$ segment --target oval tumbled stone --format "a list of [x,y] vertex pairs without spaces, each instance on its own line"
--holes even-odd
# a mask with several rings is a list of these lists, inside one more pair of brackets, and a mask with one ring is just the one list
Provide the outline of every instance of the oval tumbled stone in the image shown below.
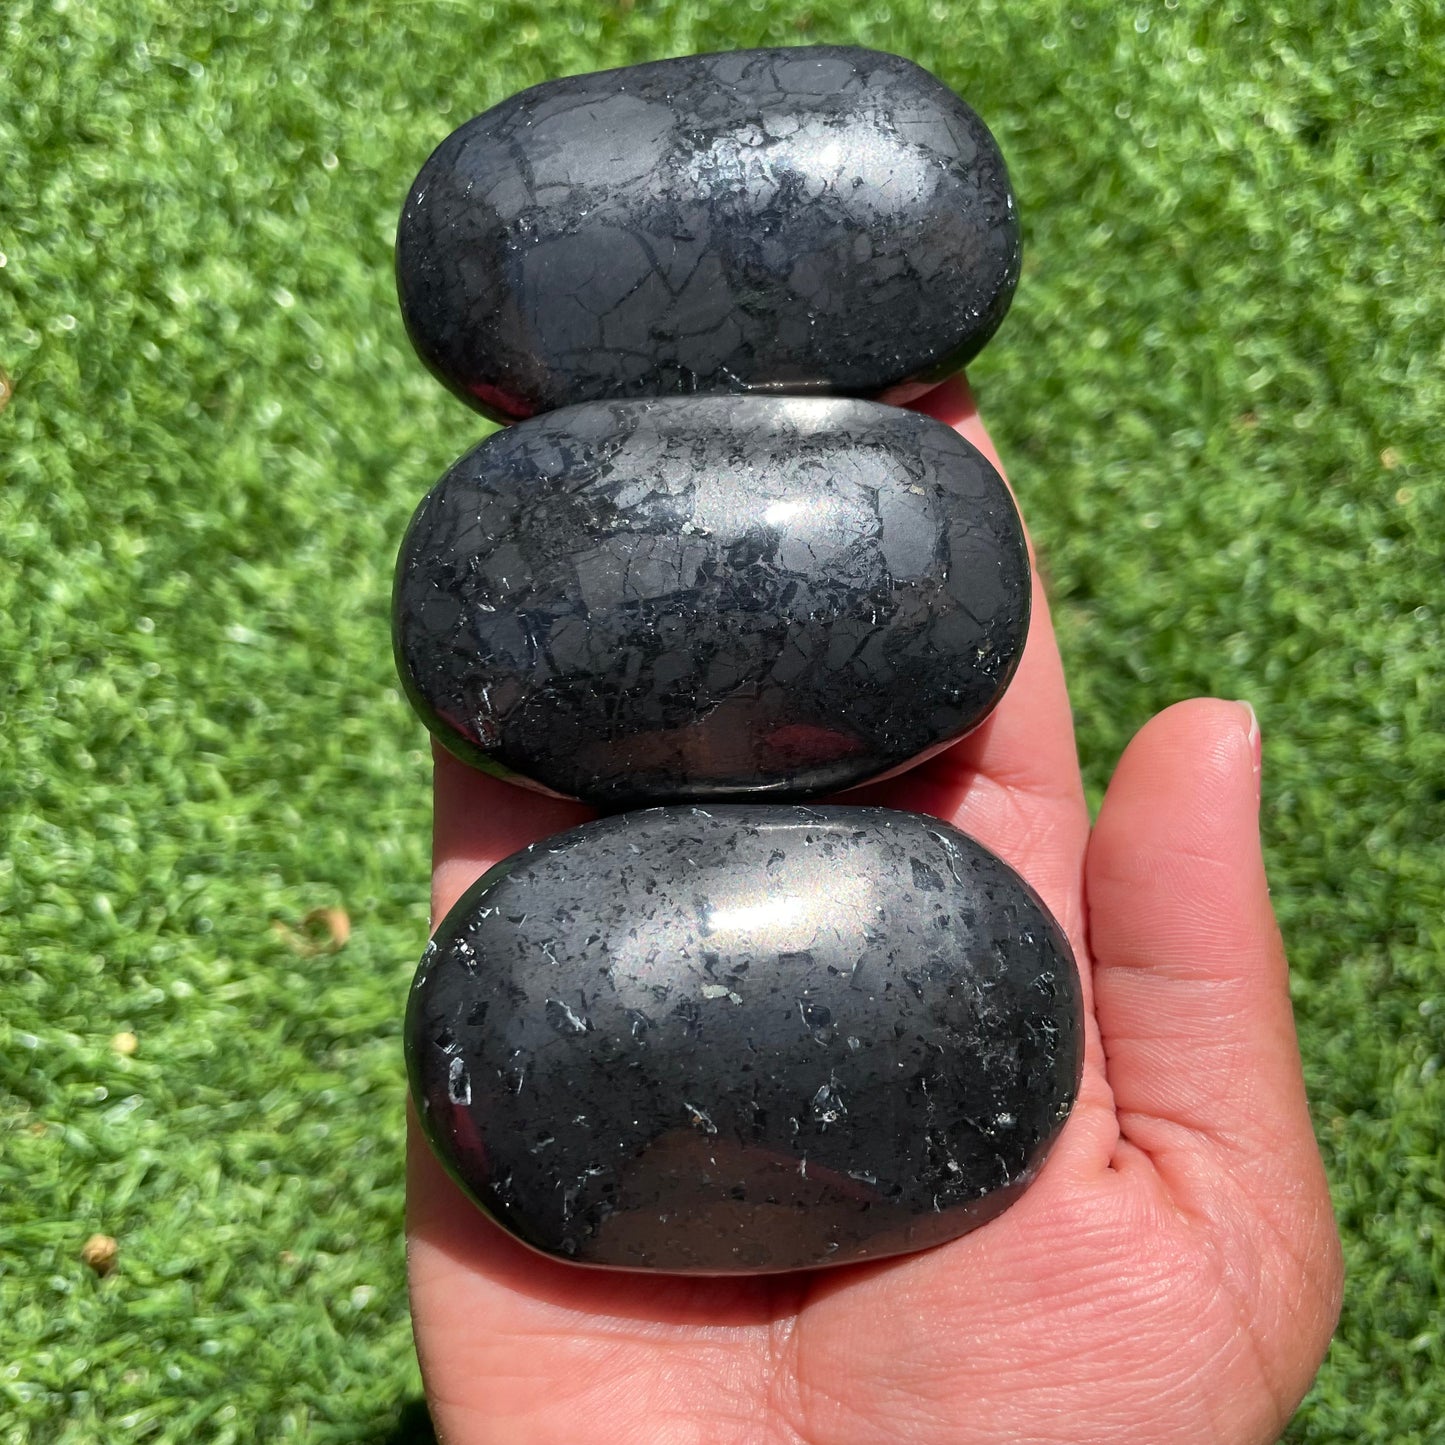
[[765,1272],[877,1258],[934,1245],[982,1224],[1010,1204],[1036,1175],[1076,1096],[1082,1061],[1081,993],[1068,942],[1035,894],[1007,865],[964,834],[931,818],[886,809],[765,804],[653,809],[595,821],[519,852],[489,871],[445,917],[415,976],[405,1027],[408,1068],[423,1127],[441,1161],[477,1204],[519,1239],[543,1252],[590,1265],[689,1272]]
[[815,47],[694,56],[555,80],[521,92],[459,128],[427,159],[405,203],[395,249],[399,295],[408,331],[420,356],[449,388],[487,414],[506,420],[602,397],[750,390],[876,394],[956,369],[981,350],[1007,312],[1019,272],[1021,231],[1004,163],[989,130],[966,104],[926,71],[898,56],[847,47]]
[[394,632],[399,671],[415,707],[444,744],[467,762],[605,807],[753,795],[804,797],[848,787],[904,766],[977,725],[1003,694],[1025,643],[1031,578],[1020,519],[1001,477],[970,444],[945,425],[915,412],[850,399],[715,396],[584,404],[497,432],[457,463],[421,504],[402,546],[395,587]]

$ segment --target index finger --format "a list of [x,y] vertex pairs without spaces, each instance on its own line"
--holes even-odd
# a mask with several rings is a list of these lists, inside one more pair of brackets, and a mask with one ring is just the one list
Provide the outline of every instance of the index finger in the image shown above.
[[550,797],[468,767],[434,742],[432,924],[439,922],[471,884],[493,865],[530,844],[594,818],[595,812],[581,803]]
[[[994,712],[973,732],[927,761],[889,781],[869,784],[843,795],[842,801],[877,804],[931,814],[962,828],[1011,863],[1040,892],[1082,956],[1084,939],[1081,875],[1089,825],[1063,668],[1032,540],[1028,539],[1033,585],[1029,634],[1018,670]],[[912,405],[959,431],[1008,479],[964,377],[959,374],[919,399]]]

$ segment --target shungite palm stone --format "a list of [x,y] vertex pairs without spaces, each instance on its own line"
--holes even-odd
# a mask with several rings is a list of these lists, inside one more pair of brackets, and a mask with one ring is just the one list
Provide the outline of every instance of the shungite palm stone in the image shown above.
[[764,1272],[873,1259],[938,1244],[982,1224],[1009,1205],[1035,1176],[1073,1104],[1082,1065],[1081,993],[1067,940],[1034,893],[1008,866],[965,835],[929,817],[876,808],[729,805],[645,810],[587,824],[515,854],[485,875],[444,919],[415,976],[405,1028],[409,1075],[423,1127],[439,1158],[472,1199],[515,1236],[540,1251],[587,1265],[702,1273]]
[[907,765],[978,724],[1004,692],[1025,643],[1031,579],[1022,527],[1006,486],[988,462],[949,427],[916,412],[850,399],[715,396],[583,404],[496,433],[457,463],[423,502],[400,550],[393,623],[399,670],[415,707],[444,744],[470,763],[605,807],[757,795],[804,797],[844,788]]
[[514,96],[457,129],[426,161],[404,206],[395,250],[401,308],[416,351],[444,384],[486,414],[506,420],[602,397],[750,390],[876,394],[956,369],[981,350],[1007,312],[1020,268],[1020,229],[1005,165],[990,132],[968,106],[926,71],[900,57],[854,48],[820,46],[693,56],[547,82]]

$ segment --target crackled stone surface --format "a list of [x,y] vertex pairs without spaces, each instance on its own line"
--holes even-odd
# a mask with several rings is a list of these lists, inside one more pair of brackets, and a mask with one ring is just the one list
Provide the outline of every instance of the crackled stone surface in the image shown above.
[[512,856],[485,876],[444,919],[416,974],[404,1033],[412,1086],[425,1132],[447,1169],[495,1220],[534,1248],[584,1264],[691,1272],[763,1272],[876,1258],[941,1243],[1005,1209],[1034,1177],[1073,1104],[1082,1065],[1081,999],[1069,945],[1036,896],[1011,869],[968,837],[931,818],[877,808],[727,805],[646,810],[588,824]]
[[684,799],[820,795],[899,769],[977,725],[1004,692],[1025,643],[1031,582],[1021,523],[1002,479],[975,449],[944,424],[916,413],[856,399],[715,397],[587,404],[539,417],[496,434],[456,464],[421,505],[400,551],[393,621],[399,669],[412,702],[443,743],[469,762],[608,809]]
[[397,239],[397,284],[407,328],[421,357],[450,389],[492,417],[513,419],[598,397],[757,389],[875,395],[958,368],[981,349],[1006,314],[1019,271],[1021,233],[1005,166],[991,134],[968,106],[927,72],[900,57],[854,48],[819,46],[696,56],[552,81],[520,93],[465,124],[444,141],[423,167],[404,206]]

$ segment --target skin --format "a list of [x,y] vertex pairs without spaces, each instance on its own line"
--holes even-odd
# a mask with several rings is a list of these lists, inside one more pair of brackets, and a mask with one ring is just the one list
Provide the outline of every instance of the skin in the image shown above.
[[[1337,1319],[1343,1280],[1339,1242],[1306,1101],[1281,945],[1259,846],[1260,732],[1247,705],[1203,698],[1177,704],[1148,722],[1123,753],[1092,831],[1082,789],[1067,692],[1047,605],[1036,574],[1032,629],[1018,675],[996,713],[968,738],[906,775],[843,796],[948,819],[1002,856],[1034,885],[1069,934],[1083,974],[1087,1054],[1080,1099],[1039,1180],[1014,1207],[975,1233],[925,1253],[836,1270],[728,1281],[578,1270],[531,1253],[478,1213],[439,1169],[412,1121],[409,1140],[408,1253],[414,1328],[430,1408],[443,1445],[873,1445],[1245,1445],[1276,1440],[1318,1369]],[[586,809],[503,784],[436,756],[434,918],[495,860],[590,816]],[[961,378],[913,403],[957,428],[999,465]]]

